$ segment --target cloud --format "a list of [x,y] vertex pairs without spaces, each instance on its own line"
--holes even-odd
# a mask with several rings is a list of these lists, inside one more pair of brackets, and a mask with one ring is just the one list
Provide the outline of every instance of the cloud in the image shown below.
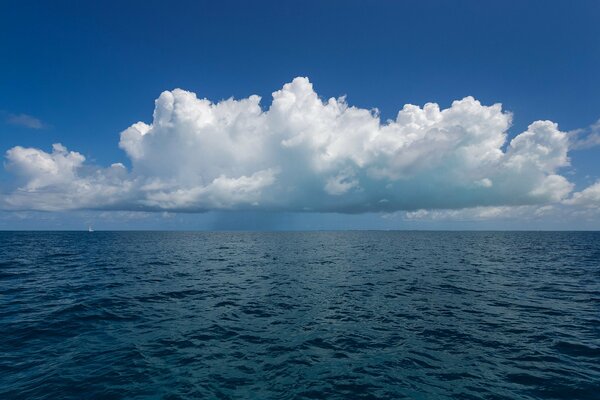
[[23,178],[25,183],[23,189],[30,191],[50,186],[59,186],[75,179],[76,179],[76,169],[80,167],[86,158],[77,152],[67,152],[66,148],[59,144],[54,144],[52,153],[48,153],[34,148],[25,148],[17,146],[7,151],[6,156],[9,162],[9,168],[14,170],[16,174]]
[[6,152],[6,168],[16,175],[19,187],[9,194],[2,196],[3,208],[8,209],[53,211],[77,209],[110,209],[113,205],[118,204],[123,207],[127,204],[123,197],[130,194],[131,181],[123,165],[118,163],[104,169],[85,166],[85,157],[79,153],[68,150],[60,144],[53,144],[51,154],[38,149],[16,146]]
[[502,206],[476,207],[453,210],[427,210],[423,209],[402,214],[403,219],[409,221],[466,221],[505,220],[527,220],[536,219],[557,214],[561,212],[555,205],[526,205],[522,206]]
[[570,148],[575,150],[586,149],[592,148],[600,145],[600,119],[587,128],[579,129],[569,132],[570,139],[571,143]]
[[30,115],[21,113],[22,114],[7,114],[6,120],[9,124],[21,126],[28,128],[35,129],[43,129],[46,125],[40,120]]
[[259,96],[213,102],[181,89],[163,92],[156,101],[152,123],[137,122],[122,132],[119,144],[130,160],[132,168],[129,172],[120,163],[101,169],[87,164],[83,156],[56,144],[50,154],[39,149],[16,147],[6,152],[7,168],[20,178],[17,188],[1,197],[3,208],[28,210],[91,209],[200,212],[210,210],[255,210],[359,213],[407,210],[540,205],[561,201],[571,193],[573,185],[558,172],[568,164],[569,137],[551,121],[536,121],[507,144],[507,133],[513,117],[498,104],[487,106],[471,97],[456,101],[446,110],[430,102],[423,106],[405,105],[394,120],[382,122],[376,110],[363,109],[349,105],[344,97],[321,100],[307,78],[296,78],[273,94],[272,105],[266,110],[261,109]]
[[582,206],[588,208],[596,208],[600,209],[600,180],[581,191],[573,193],[572,197],[564,201],[565,204],[571,205]]

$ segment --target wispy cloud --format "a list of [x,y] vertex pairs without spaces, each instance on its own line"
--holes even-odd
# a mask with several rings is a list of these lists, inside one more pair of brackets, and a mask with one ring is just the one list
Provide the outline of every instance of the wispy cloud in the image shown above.
[[600,119],[593,124],[586,128],[576,130],[569,132],[570,139],[571,143],[570,147],[575,150],[584,149],[588,149],[593,147],[600,146]]
[[46,124],[39,119],[33,116],[26,114],[22,113],[18,114],[14,114],[8,113],[6,117],[6,122],[13,125],[21,126],[32,129],[42,129],[46,127]]

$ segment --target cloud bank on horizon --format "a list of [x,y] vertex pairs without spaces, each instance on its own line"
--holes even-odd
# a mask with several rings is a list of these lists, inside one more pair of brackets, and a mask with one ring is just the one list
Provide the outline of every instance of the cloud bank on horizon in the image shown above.
[[578,193],[573,193],[574,186],[559,171],[569,165],[568,151],[572,143],[568,134],[559,130],[557,124],[549,121],[535,121],[525,130],[507,143],[507,135],[512,116],[498,104],[486,106],[471,97],[456,101],[443,111],[435,102],[423,106],[405,105],[395,119],[382,123],[377,111],[349,106],[344,97],[321,100],[307,78],[298,77],[273,94],[272,105],[266,110],[261,109],[259,96],[254,95],[241,100],[229,99],[215,103],[180,89],[163,92],[156,101],[152,123],[137,122],[121,133],[119,145],[131,161],[131,171],[119,163],[103,168],[88,164],[82,154],[55,143],[51,152],[17,146],[7,150],[5,167],[16,176],[17,186],[0,197],[1,208],[7,210],[41,210],[50,211],[82,209],[199,212],[211,210],[252,210],[360,213],[491,207],[540,206],[558,203],[567,205],[600,206],[600,182]]

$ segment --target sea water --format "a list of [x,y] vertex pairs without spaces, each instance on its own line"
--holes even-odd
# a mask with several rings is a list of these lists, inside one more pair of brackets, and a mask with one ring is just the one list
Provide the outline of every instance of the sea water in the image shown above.
[[600,399],[600,233],[546,232],[367,232],[214,233],[154,232],[0,232],[0,399],[119,399],[123,398],[296,399]]

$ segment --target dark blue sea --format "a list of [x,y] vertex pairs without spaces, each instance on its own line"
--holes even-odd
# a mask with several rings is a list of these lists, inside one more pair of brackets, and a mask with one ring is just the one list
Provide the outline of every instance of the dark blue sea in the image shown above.
[[315,232],[291,233],[69,232],[0,232],[0,399],[536,399],[600,399],[600,233],[538,232]]

